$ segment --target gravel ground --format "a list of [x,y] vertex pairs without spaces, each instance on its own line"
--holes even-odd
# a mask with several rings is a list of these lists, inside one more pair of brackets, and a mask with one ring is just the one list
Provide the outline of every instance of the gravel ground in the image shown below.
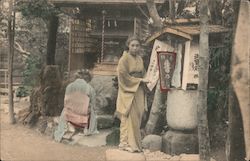
[[[1,100],[0,113],[0,118],[1,122],[0,127],[1,132],[0,133],[1,146],[0,151],[0,159],[6,161],[70,161],[105,161],[105,151],[110,147],[95,147],[73,146],[67,145],[60,143],[58,143],[51,139],[51,137],[41,134],[37,131],[33,129],[30,129],[20,124],[12,125],[8,123],[9,119],[8,118],[8,114],[5,109],[7,105]],[[14,108],[20,108],[19,106]],[[1,99],[3,98],[1,95]]]

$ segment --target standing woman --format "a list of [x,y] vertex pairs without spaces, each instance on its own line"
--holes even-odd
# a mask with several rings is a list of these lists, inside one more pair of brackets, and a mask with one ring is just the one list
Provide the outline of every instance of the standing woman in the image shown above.
[[143,114],[145,109],[147,109],[146,99],[143,87],[143,83],[147,83],[149,81],[144,77],[145,71],[142,58],[139,56],[140,48],[140,41],[137,37],[133,36],[128,38],[126,44],[129,50],[128,51],[124,51],[122,56],[119,61],[117,69],[118,75],[118,85],[119,87],[117,101],[117,106],[116,110],[121,122],[120,127],[120,141],[119,148],[125,150],[132,152],[142,152],[141,138],[140,127]]

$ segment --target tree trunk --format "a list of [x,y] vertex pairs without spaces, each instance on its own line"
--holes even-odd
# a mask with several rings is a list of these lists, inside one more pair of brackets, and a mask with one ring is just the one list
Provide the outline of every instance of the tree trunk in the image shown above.
[[39,119],[40,116],[46,117],[47,116],[56,116],[60,115],[63,108],[65,90],[66,86],[62,84],[62,80],[59,68],[57,65],[46,65],[41,72],[40,77],[40,85],[38,88],[34,88],[31,94],[30,99],[30,113],[24,121],[24,124],[27,124],[31,126],[35,125]]
[[47,50],[47,65],[55,65],[55,60],[56,44],[57,32],[59,24],[59,20],[57,16],[55,15],[51,15],[53,16],[50,16],[48,24],[48,33]]
[[227,161],[244,161],[245,153],[246,152],[242,149],[245,149],[244,140],[244,135],[242,118],[239,106],[239,102],[238,101],[235,93],[233,90],[232,85],[230,85],[229,92],[229,105],[228,109],[229,119],[229,123],[227,139],[226,148]]
[[145,131],[147,135],[150,134],[156,134],[162,132],[157,129],[161,129],[163,128],[161,123],[167,119],[165,119],[166,115],[166,109],[165,102],[167,98],[167,93],[162,93],[160,90],[160,81],[158,81],[155,91],[154,99],[152,105],[148,121],[145,128]]
[[[157,85],[156,89],[152,106],[150,115],[147,123],[145,129],[147,134],[153,133],[155,129],[157,122],[159,119],[160,114],[159,111],[162,106],[165,106],[161,104],[163,100],[162,98],[164,97],[160,91],[159,83],[157,83]],[[155,5],[154,0],[147,0],[147,6],[150,16],[153,20],[153,24],[152,25],[155,29],[160,30],[163,26],[163,24],[161,20]]]
[[146,3],[147,1],[147,6],[149,13],[149,14],[153,21],[152,26],[157,29],[161,29],[163,25],[157,10],[156,7],[155,2],[154,4],[154,0],[147,0]]
[[182,13],[184,8],[185,8],[186,2],[187,1],[179,0],[178,0],[178,4],[177,13],[175,14],[180,15]]
[[[41,72],[40,82],[40,86],[38,90],[33,91],[32,95],[31,96],[31,102],[30,115],[23,121],[26,123],[30,125],[31,125],[35,124],[40,116],[40,115],[45,116],[56,116],[60,114],[62,110],[62,104],[61,104],[63,97],[62,99],[61,87],[62,81],[60,73],[59,67],[55,65],[56,40],[57,36],[57,32],[59,25],[59,20],[57,16],[55,15],[51,15],[47,21],[48,33],[47,49],[46,64],[47,64]],[[64,97],[64,92],[63,95]]]
[[240,8],[238,16],[237,26],[236,28],[233,48],[231,68],[231,79],[234,91],[235,91],[237,99],[238,99],[243,122],[244,134],[246,153],[246,160],[250,160],[250,104],[250,89],[249,85],[250,81],[250,72],[249,74],[250,66],[250,56],[249,58],[250,52],[250,48],[249,44],[250,40],[250,29],[249,31],[250,22],[249,18],[250,14],[250,2],[247,0],[241,0],[240,4]]
[[200,43],[199,52],[199,76],[198,97],[198,104],[197,108],[198,112],[198,129],[199,147],[199,151],[200,161],[209,161],[210,159],[210,143],[208,127],[207,112],[207,91],[208,81],[209,59],[209,50],[208,37],[209,39],[208,22],[209,19],[208,14],[208,0],[202,0],[200,6],[200,24],[201,28],[200,39],[199,45]]
[[9,113],[10,123],[13,124],[17,121],[15,121],[14,112],[13,93],[13,75],[12,77],[13,70],[13,66],[14,48],[14,41],[15,23],[15,14],[13,11],[13,0],[10,0],[9,3],[9,11],[8,28],[8,35],[9,47],[8,64],[8,87],[9,93],[8,91],[9,101]]
[[176,13],[175,10],[176,10],[175,6],[176,4],[176,0],[169,0],[169,8],[170,18],[173,22],[174,21]]
[[62,84],[62,80],[59,68],[59,66],[55,65],[48,65],[42,70],[41,74],[40,83],[40,89],[42,94],[41,103],[41,107],[40,112],[42,116],[56,116],[60,115],[61,112],[63,107],[61,106],[64,106],[60,103],[64,96],[64,92],[62,96],[62,92],[61,88]]
[[221,9],[222,11],[222,5],[221,0],[209,0],[209,3],[208,3],[211,16],[211,19],[213,24],[221,24],[222,14]]

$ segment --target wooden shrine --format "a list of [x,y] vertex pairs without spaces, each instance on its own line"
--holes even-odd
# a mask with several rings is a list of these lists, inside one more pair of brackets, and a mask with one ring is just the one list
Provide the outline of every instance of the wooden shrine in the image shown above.
[[[71,17],[70,26],[70,36],[69,67],[69,71],[84,68],[92,68],[94,65],[93,72],[94,74],[103,75],[116,75],[116,69],[118,61],[122,54],[124,49],[126,40],[129,35],[136,35],[143,40],[150,36],[150,29],[144,12],[147,12],[146,0],[104,0],[100,1],[96,0],[51,0],[56,5],[62,7],[79,7],[79,14],[76,14],[76,17]],[[164,3],[164,0],[155,0],[156,4]]]

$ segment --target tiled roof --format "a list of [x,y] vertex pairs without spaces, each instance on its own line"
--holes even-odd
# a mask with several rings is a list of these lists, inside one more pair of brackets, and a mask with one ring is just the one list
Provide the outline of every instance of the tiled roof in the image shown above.
[[[193,36],[196,36],[200,34],[200,26],[198,25],[185,25],[177,26],[171,25],[167,27],[166,27],[159,31],[153,34],[147,39],[146,43],[149,43],[161,36],[165,35],[166,34],[170,34],[177,35],[184,38],[191,40],[193,39]],[[228,32],[231,30],[229,29],[219,25],[209,25],[209,32],[210,34],[223,33]]]
[[[191,35],[196,35],[200,34],[200,26],[198,25],[194,25],[192,26],[172,26],[171,28],[178,30]],[[209,25],[209,33],[220,33],[227,32],[230,30],[222,26],[218,25]]]
[[[134,4],[132,3],[137,4],[142,4],[146,3],[146,0],[48,0],[51,1],[53,3],[60,3],[60,4],[64,3],[68,4],[66,3],[74,4],[72,3],[78,4],[82,4],[80,3],[85,4]],[[155,0],[155,3],[163,3],[166,1],[164,0]]]

